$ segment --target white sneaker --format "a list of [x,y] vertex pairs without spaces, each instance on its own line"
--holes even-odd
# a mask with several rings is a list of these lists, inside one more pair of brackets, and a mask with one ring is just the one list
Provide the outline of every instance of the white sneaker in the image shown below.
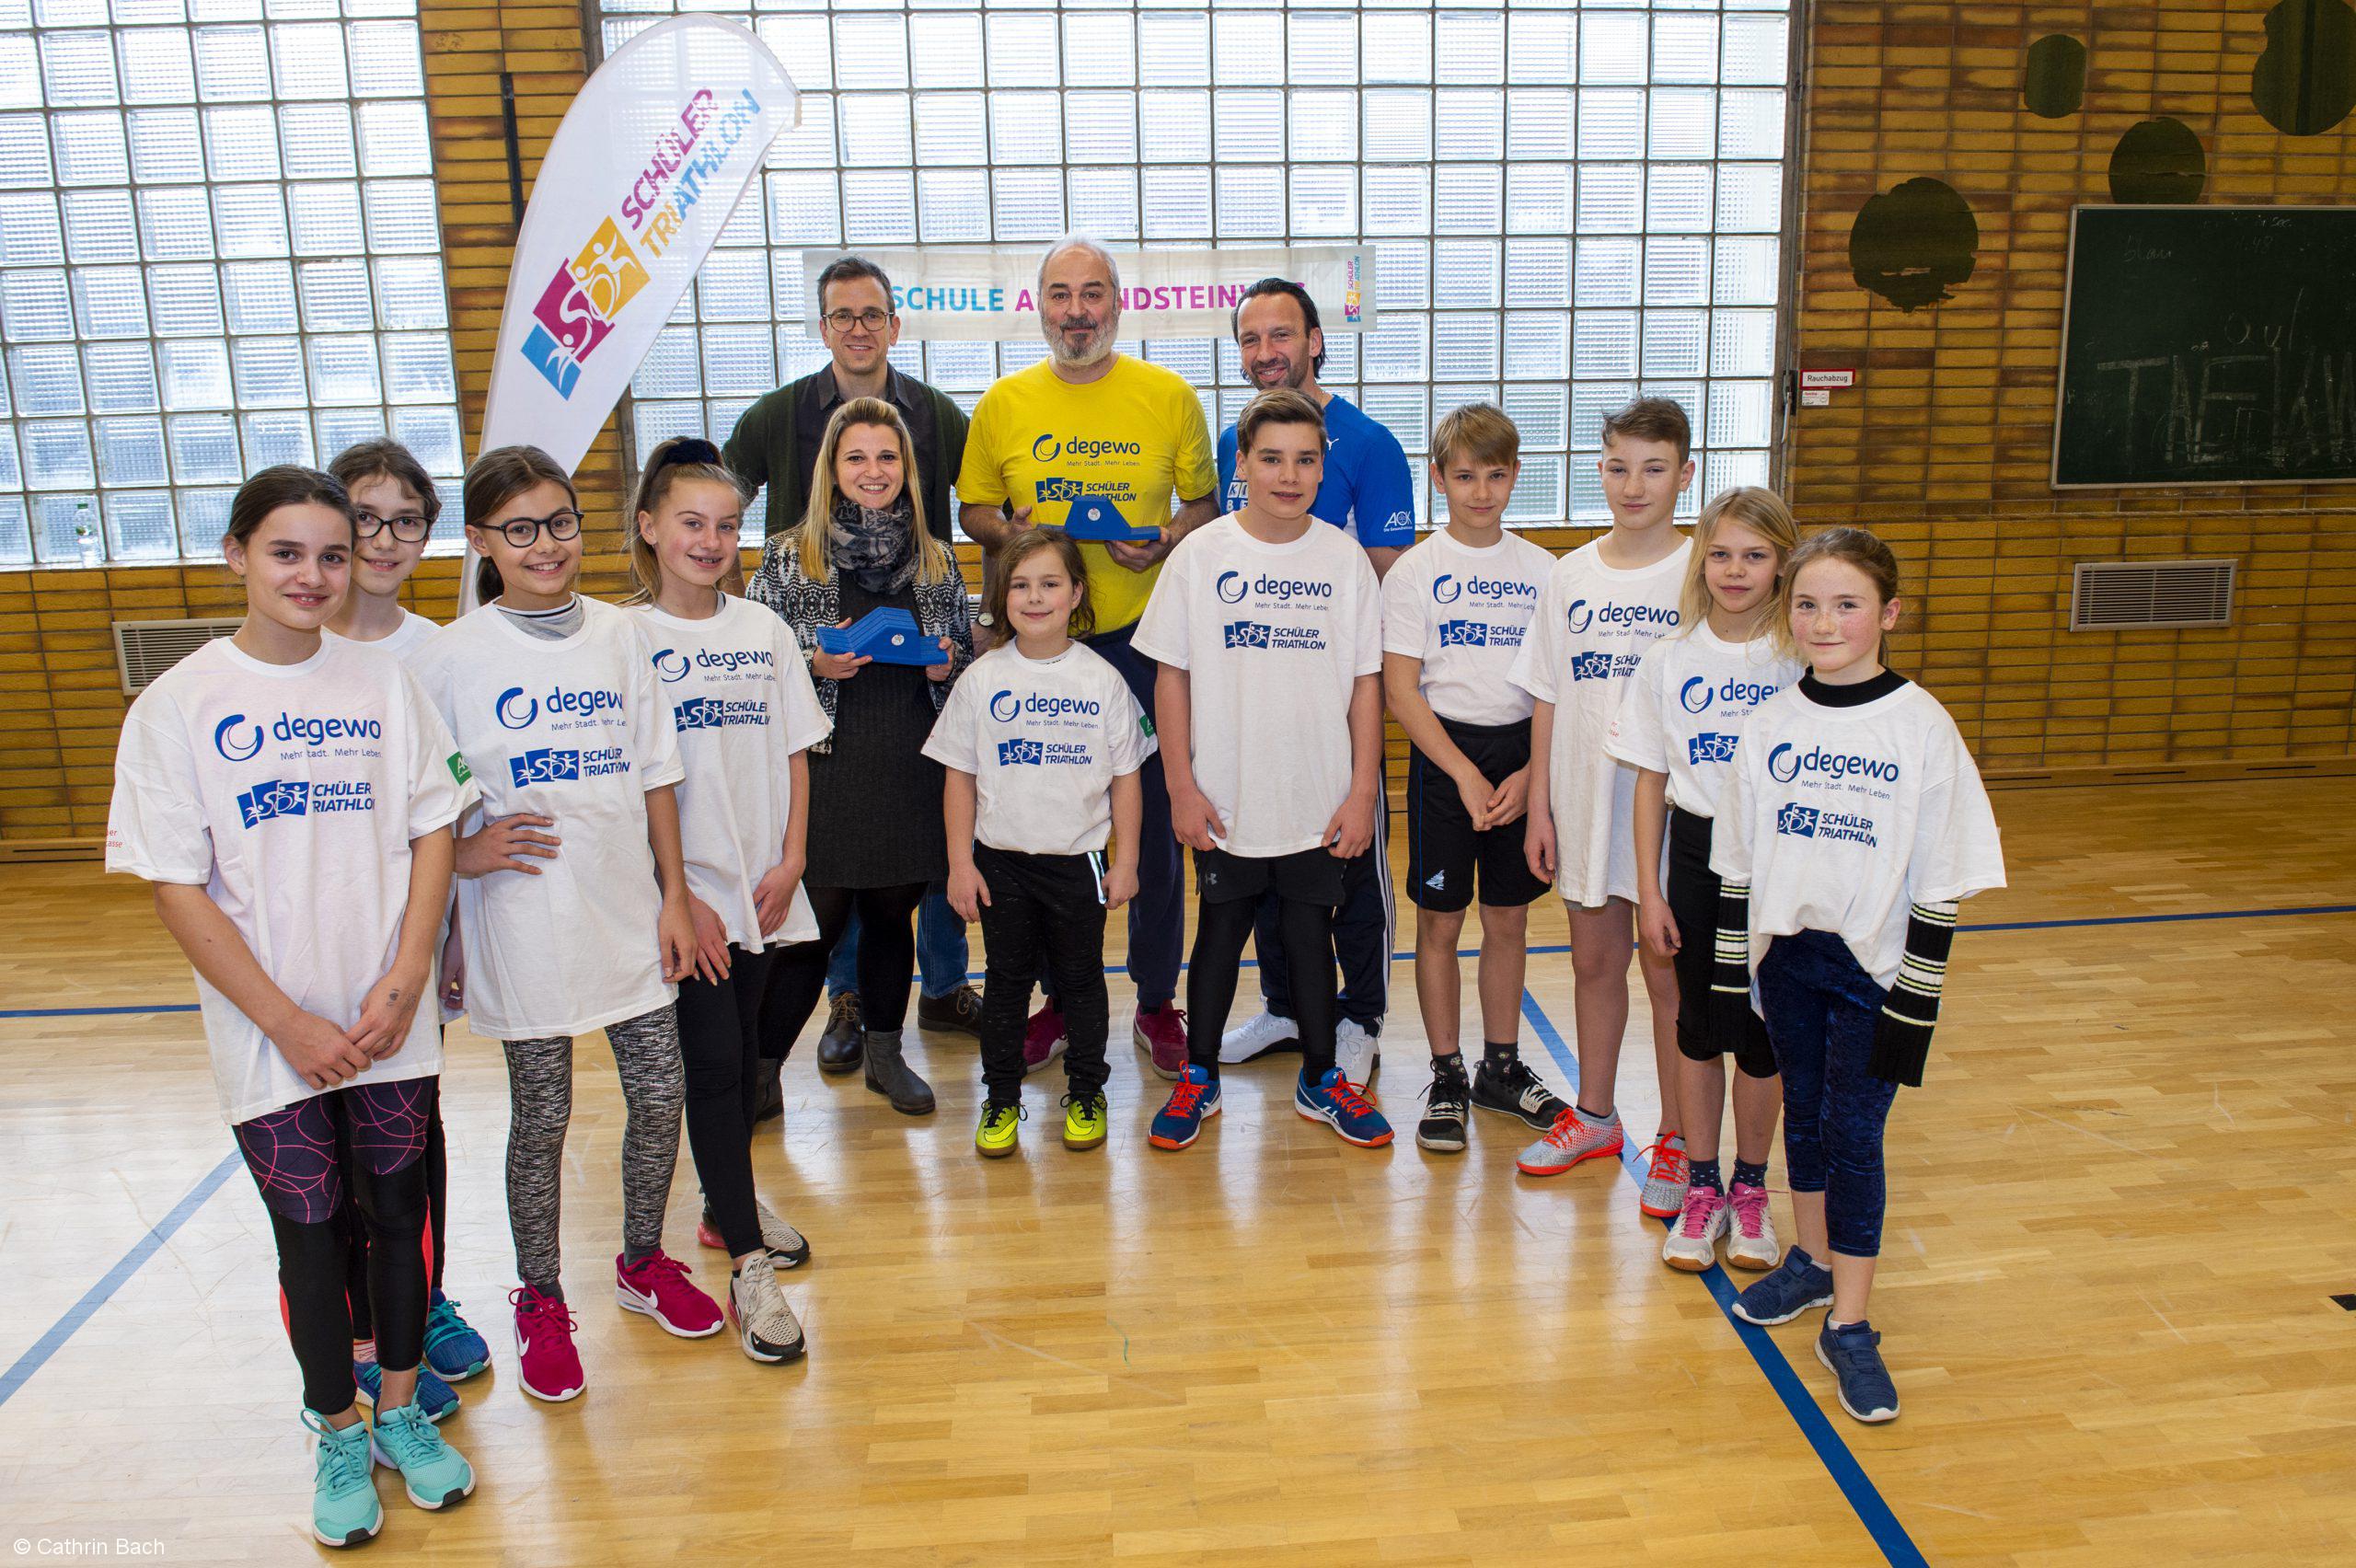
[[1298,1049],[1299,1027],[1295,1020],[1264,1009],[1244,1023],[1228,1031],[1222,1036],[1218,1061],[1230,1065],[1248,1062],[1289,1042]]
[[745,1355],[759,1363],[777,1364],[799,1359],[805,1352],[805,1337],[775,1277],[773,1265],[766,1253],[755,1254],[730,1278],[728,1309]]
[[1732,1188],[1728,1199],[1729,1225],[1727,1260],[1735,1266],[1752,1271],[1766,1271],[1775,1267],[1781,1257],[1780,1244],[1770,1213],[1767,1190],[1761,1187],[1738,1182]]
[[1343,1018],[1335,1026],[1335,1060],[1345,1080],[1363,1090],[1367,1089],[1380,1062],[1379,1038],[1353,1020]]
[[1662,1248],[1662,1260],[1670,1266],[1690,1273],[1704,1273],[1716,1262],[1716,1243],[1728,1233],[1730,1215],[1727,1200],[1718,1190],[1695,1184],[1688,1191],[1679,1220],[1671,1228]]

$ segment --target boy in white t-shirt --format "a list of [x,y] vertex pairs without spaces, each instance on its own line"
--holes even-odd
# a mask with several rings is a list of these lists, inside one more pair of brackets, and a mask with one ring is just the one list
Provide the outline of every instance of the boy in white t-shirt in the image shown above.
[[[1416,905],[1416,992],[1432,1053],[1433,1079],[1415,1139],[1438,1153],[1462,1151],[1471,1104],[1519,1118],[1542,1131],[1551,1126],[1565,1107],[1519,1055],[1519,1019],[1526,962],[1527,906],[1547,891],[1522,854],[1532,701],[1507,679],[1554,561],[1547,550],[1505,530],[1502,520],[1519,472],[1519,432],[1507,415],[1489,404],[1472,404],[1449,413],[1433,432],[1431,474],[1447,501],[1448,524],[1404,552],[1385,579],[1383,629],[1388,704],[1411,741],[1407,782],[1408,896]],[[1461,986],[1457,947],[1477,886],[1482,914],[1478,980],[1485,1051],[1478,1071],[1469,1074],[1459,1044]]]
[[1255,397],[1237,421],[1238,448],[1248,497],[1243,510],[1194,531],[1168,557],[1133,640],[1136,651],[1161,663],[1156,704],[1175,832],[1195,851],[1200,908],[1188,975],[1188,1066],[1149,1136],[1156,1147],[1184,1148],[1219,1109],[1218,1052],[1257,899],[1272,889],[1281,899],[1280,928],[1290,957],[1305,1063],[1293,1098],[1297,1112],[1365,1147],[1392,1141],[1388,1121],[1335,1065],[1331,928],[1347,860],[1371,842],[1380,779],[1380,586],[1361,548],[1308,514],[1321,478],[1325,436],[1321,412],[1302,393],[1281,388]]
[[1628,967],[1634,953],[1647,990],[1661,1101],[1661,1126],[1642,1203],[1677,1213],[1688,1184],[1677,1107],[1676,981],[1670,962],[1636,949],[1634,914],[1637,893],[1634,828],[1635,771],[1609,755],[1605,742],[1623,691],[1646,645],[1677,628],[1691,543],[1673,523],[1679,500],[1693,480],[1690,425],[1682,407],[1666,398],[1641,398],[1603,421],[1600,467],[1611,530],[1556,561],[1511,679],[1535,698],[1526,849],[1532,872],[1552,877],[1567,907],[1574,963],[1578,1101],[1516,1163],[1525,1175],[1558,1175],[1583,1159],[1618,1154],[1625,1142],[1614,1091],[1629,1010]]

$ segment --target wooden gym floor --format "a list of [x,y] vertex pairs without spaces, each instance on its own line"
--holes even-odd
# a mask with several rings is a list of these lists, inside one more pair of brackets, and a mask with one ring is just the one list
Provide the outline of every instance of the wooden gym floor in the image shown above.
[[[769,1560],[819,1562],[2356,1562],[2356,1315],[2332,1297],[2356,1289],[2356,832],[2347,778],[2000,793],[2014,888],[1970,904],[1927,1089],[1902,1093],[1891,1129],[1888,1245],[1875,1310],[1906,1412],[1871,1430],[1838,1413],[1803,1323],[1738,1332],[1720,1281],[1666,1271],[1624,1170],[1590,1166],[1547,1182],[1514,1174],[1519,1127],[1482,1115],[1466,1156],[1350,1149],[1286,1109],[1288,1058],[1230,1073],[1225,1116],[1186,1154],[1149,1150],[1142,1130],[1163,1089],[1126,1040],[1127,986],[1114,981],[1114,1145],[1079,1157],[1053,1138],[1055,1080],[1034,1079],[1022,1154],[985,1164],[969,1148],[977,1090],[973,1046],[933,1038],[911,1055],[941,1092],[938,1115],[914,1123],[796,1055],[784,1124],[758,1139],[763,1190],[814,1239],[814,1262],[785,1279],[814,1347],[802,1366],[756,1368],[724,1338],[681,1343],[610,1306],[620,1107],[608,1057],[584,1047],[567,1178],[569,1276],[592,1385],[576,1403],[540,1406],[516,1389],[502,1297],[513,1274],[500,1185],[506,1096],[496,1047],[454,1033],[446,1089],[456,1220],[447,1282],[495,1351],[447,1431],[482,1477],[465,1507],[427,1516],[381,1481],[388,1522],[374,1553],[444,1563]],[[278,1325],[268,1225],[215,1112],[188,975],[137,887],[83,864],[0,869],[0,1535],[16,1553],[153,1543],[168,1562],[284,1562],[312,1558],[296,1374]],[[1559,906],[1536,919],[1525,1052],[1565,1087],[1571,986]],[[1409,964],[1399,963],[1380,1098],[1410,1130],[1424,1082]],[[1654,1125],[1641,987],[1621,1088],[1632,1132]],[[695,1185],[683,1154],[668,1239],[710,1287],[723,1267],[693,1243]]]

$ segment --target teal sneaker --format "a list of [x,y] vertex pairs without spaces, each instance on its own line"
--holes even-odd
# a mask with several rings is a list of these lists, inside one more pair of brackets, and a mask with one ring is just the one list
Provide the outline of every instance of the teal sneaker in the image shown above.
[[436,1289],[431,1295],[424,1340],[426,1365],[445,1381],[454,1384],[482,1373],[490,1366],[490,1354],[485,1339],[458,1314],[456,1303]]
[[476,1478],[469,1463],[445,1441],[433,1424],[413,1403],[376,1411],[369,1443],[377,1462],[400,1471],[410,1500],[422,1509],[435,1510],[464,1499],[473,1491]]
[[[460,1408],[460,1399],[435,1372],[430,1365],[421,1365],[418,1370],[416,1400],[428,1420],[437,1424]],[[354,1378],[359,1399],[373,1407],[379,1402],[382,1378],[381,1366],[376,1362],[354,1362]]]
[[382,1528],[383,1513],[373,1483],[368,1429],[364,1422],[338,1431],[314,1412],[305,1409],[301,1419],[314,1435],[316,1467],[312,1529],[318,1542],[336,1549],[358,1545],[375,1537]]

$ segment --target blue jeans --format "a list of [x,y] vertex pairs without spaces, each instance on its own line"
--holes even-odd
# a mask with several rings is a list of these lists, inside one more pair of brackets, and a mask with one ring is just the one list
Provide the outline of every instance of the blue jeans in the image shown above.
[[[930,886],[918,910],[916,936],[916,951],[921,995],[931,999],[945,996],[966,982],[969,955],[964,924],[948,903],[943,883]],[[860,926],[855,911],[832,953],[826,975],[826,993],[830,999],[855,989]]]
[[1863,971],[1844,941],[1836,935],[1815,930],[1774,938],[1757,973],[1765,1023],[1782,1077],[1787,1176],[1793,1193],[1824,1193],[1830,1248],[1833,1252],[1861,1258],[1877,1257],[1886,1200],[1883,1150],[1884,1128],[1899,1086],[1868,1072],[1877,1021],[1888,993]]

